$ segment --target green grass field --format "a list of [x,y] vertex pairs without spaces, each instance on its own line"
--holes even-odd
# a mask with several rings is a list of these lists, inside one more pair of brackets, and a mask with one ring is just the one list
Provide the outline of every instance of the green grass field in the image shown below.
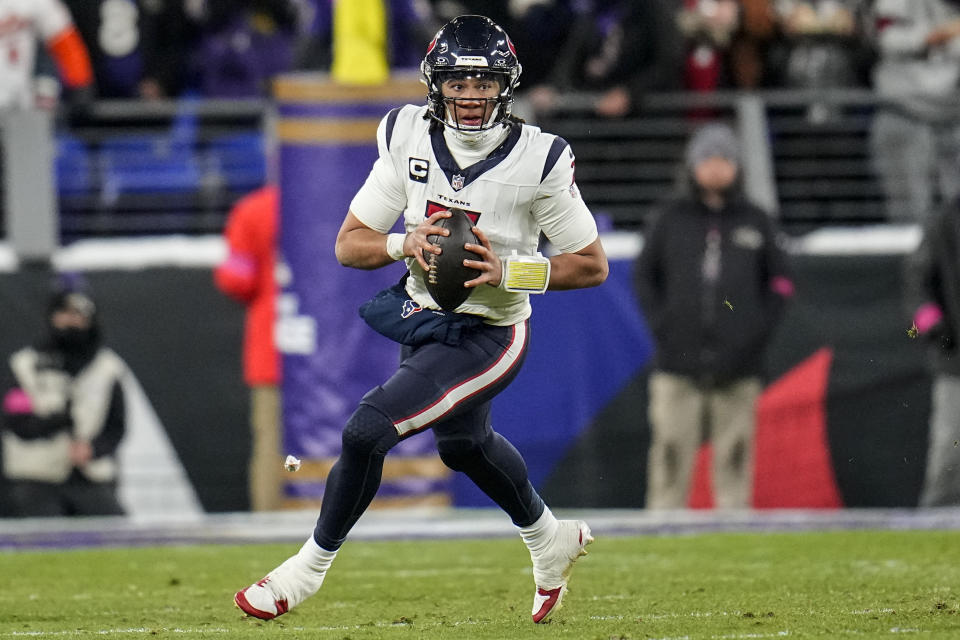
[[182,638],[381,639],[434,638],[481,639],[574,638],[587,640],[813,638],[960,638],[960,532],[852,532],[783,534],[717,534],[665,537],[599,538],[577,565],[564,607],[548,625],[533,625],[529,619],[533,585],[526,552],[519,539],[400,542],[350,542],[343,548],[321,592],[277,621],[263,622],[243,617],[231,602],[234,591],[256,579],[296,550],[296,545],[204,546],[3,553],[0,557],[0,638]]

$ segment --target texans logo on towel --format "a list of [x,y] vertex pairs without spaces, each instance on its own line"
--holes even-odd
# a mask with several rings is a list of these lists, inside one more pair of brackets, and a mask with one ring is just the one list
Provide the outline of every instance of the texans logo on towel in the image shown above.
[[405,319],[408,318],[414,314],[419,312],[423,309],[418,303],[413,300],[408,300],[403,303],[401,317]]

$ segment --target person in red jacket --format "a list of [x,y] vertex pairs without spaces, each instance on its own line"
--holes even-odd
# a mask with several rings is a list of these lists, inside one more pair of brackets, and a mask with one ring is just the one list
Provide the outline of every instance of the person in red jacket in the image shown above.
[[281,503],[280,414],[280,364],[274,338],[275,305],[277,286],[274,276],[279,203],[277,186],[268,185],[240,199],[230,212],[224,234],[230,253],[214,270],[215,283],[222,292],[244,304],[246,308],[243,367],[245,381],[251,391],[252,452],[249,471],[251,509],[255,511],[277,510]]

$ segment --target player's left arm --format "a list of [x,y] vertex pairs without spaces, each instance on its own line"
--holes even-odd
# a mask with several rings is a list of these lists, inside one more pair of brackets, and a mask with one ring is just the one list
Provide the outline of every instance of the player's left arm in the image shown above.
[[551,272],[548,290],[564,290],[593,287],[602,284],[606,279],[609,273],[609,264],[601,241],[598,236],[594,241],[580,250],[570,253],[562,253],[550,257],[551,267]]
[[[604,282],[609,272],[608,261],[600,239],[596,237],[591,243],[576,251],[555,255],[549,258],[550,264],[548,290],[564,290],[593,287]],[[481,245],[466,243],[466,249],[481,256],[483,260],[464,260],[464,265],[480,271],[480,276],[465,283],[466,287],[475,287],[485,284],[496,287],[500,286],[503,276],[503,262],[494,252],[488,238],[477,226],[472,229]]]
[[568,146],[544,178],[532,207],[531,212],[546,237],[557,250],[557,254],[550,257],[550,275],[548,290],[564,290],[597,286],[605,281],[609,272],[608,261],[592,214],[582,198],[575,181],[574,171],[575,159],[571,149]]

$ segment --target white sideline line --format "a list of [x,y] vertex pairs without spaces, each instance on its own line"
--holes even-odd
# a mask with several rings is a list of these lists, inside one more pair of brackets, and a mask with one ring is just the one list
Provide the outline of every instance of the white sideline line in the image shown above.
[[[57,549],[87,547],[152,546],[168,544],[243,544],[259,542],[301,542],[315,525],[316,511],[303,511],[209,514],[178,518],[164,517],[124,517],[7,519],[0,534],[0,550]],[[960,530],[960,507],[930,509],[900,508],[887,509],[720,511],[649,511],[637,509],[557,509],[555,514],[586,519],[595,532],[602,536],[683,535],[724,532],[799,532],[845,530]],[[376,509],[364,515],[351,534],[351,540],[441,539],[515,537],[516,529],[499,509]]]

